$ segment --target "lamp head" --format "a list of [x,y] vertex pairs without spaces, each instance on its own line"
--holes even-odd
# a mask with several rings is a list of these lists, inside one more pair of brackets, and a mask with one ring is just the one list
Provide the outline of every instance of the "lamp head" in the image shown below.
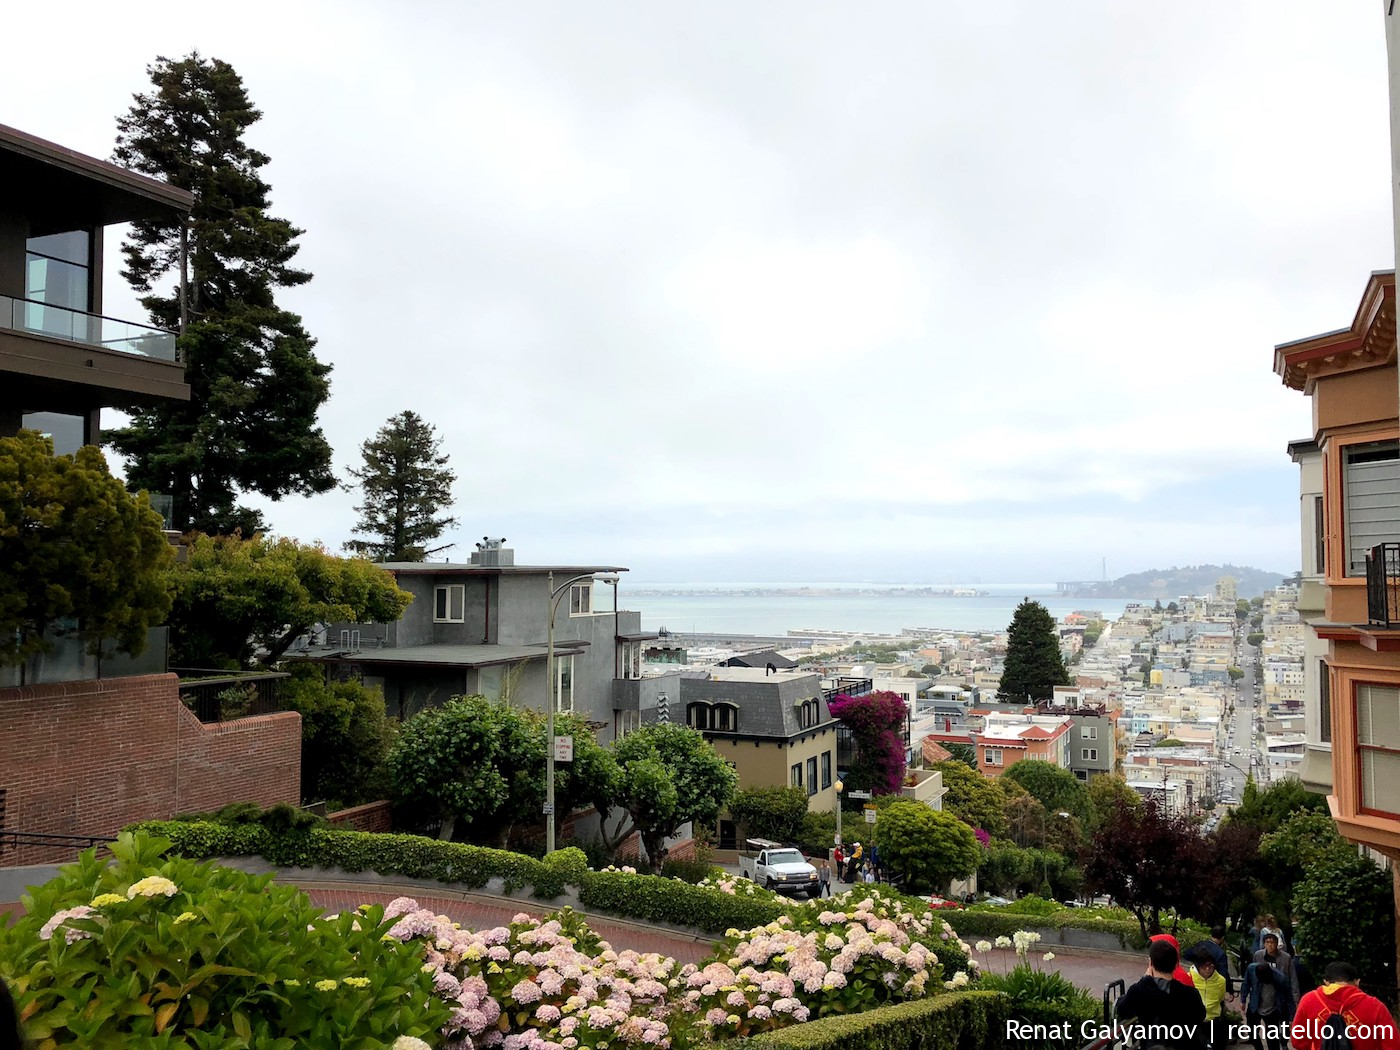
[[593,577],[594,582],[612,585],[617,584],[620,580],[620,576],[616,574],[601,574]]
[[842,780],[836,780],[833,785],[835,789],[836,793],[840,794],[843,790],[844,786]]

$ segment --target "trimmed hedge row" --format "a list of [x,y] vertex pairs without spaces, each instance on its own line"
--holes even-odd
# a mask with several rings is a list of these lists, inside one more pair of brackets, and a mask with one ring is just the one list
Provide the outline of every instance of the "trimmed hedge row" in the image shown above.
[[709,933],[721,933],[732,928],[745,930],[770,923],[787,913],[788,907],[774,895],[762,896],[735,895],[653,876],[615,872],[585,872],[578,881],[580,906],[644,920],[697,928]]
[[758,1036],[739,1044],[750,1050],[909,1050],[915,1046],[942,1050],[1001,1050],[1006,1044],[1006,1027],[1011,1001],[1001,993],[972,991],[945,994],[855,1014],[830,1016]]
[[562,894],[567,883],[577,881],[579,870],[586,870],[586,859],[578,849],[561,850],[546,862],[512,852],[409,835],[381,834],[320,828],[275,834],[260,825],[230,825],[173,821],[144,823],[134,826],[172,840],[174,853],[199,860],[228,856],[260,856],[276,866],[335,867],[351,872],[367,871],[462,884],[481,889],[493,878],[502,878],[508,893],[530,885],[536,898],[551,899]]
[[[1125,950],[1142,950],[1147,947],[1136,919],[1111,919],[1084,913],[1077,909],[1066,908],[1049,915],[1038,915],[1008,910],[990,911],[971,909],[948,909],[941,914],[963,938],[1009,936],[1020,930],[1040,928],[1053,930],[1074,929],[1116,935]],[[1183,949],[1209,936],[1208,928],[1184,919],[1179,925],[1178,936]]]

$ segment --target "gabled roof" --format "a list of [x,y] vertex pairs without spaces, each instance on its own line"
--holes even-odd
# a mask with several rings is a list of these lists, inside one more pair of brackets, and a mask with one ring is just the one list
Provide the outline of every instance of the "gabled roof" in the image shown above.
[[1389,364],[1396,359],[1395,270],[1381,270],[1371,274],[1352,323],[1349,327],[1277,345],[1274,356],[1274,370],[1288,387],[1310,394],[1318,378]]

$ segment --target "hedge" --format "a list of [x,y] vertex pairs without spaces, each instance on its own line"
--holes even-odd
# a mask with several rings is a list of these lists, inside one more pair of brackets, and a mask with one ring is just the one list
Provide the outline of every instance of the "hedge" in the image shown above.
[[586,872],[578,882],[580,906],[643,920],[696,928],[709,933],[721,933],[730,928],[745,930],[771,923],[788,912],[788,906],[774,895],[731,895],[718,890],[699,887],[675,880],[646,875],[604,871]]
[[1009,1016],[1009,999],[1000,993],[971,991],[945,994],[855,1014],[830,1016],[755,1037],[741,1044],[747,1050],[908,1050],[919,1047],[941,1050],[1001,1050],[1006,1044],[1006,1023]]
[[383,875],[397,875],[483,887],[493,878],[503,878],[507,893],[531,885],[537,898],[550,899],[559,896],[573,879],[581,851],[565,850],[562,857],[546,862],[511,852],[411,835],[384,834],[317,828],[274,835],[261,825],[229,825],[170,821],[148,822],[135,826],[170,839],[174,853],[197,859],[258,855],[274,865],[304,867],[337,867],[350,872],[370,870]]
[[[1146,946],[1139,923],[1133,918],[1109,918],[1085,913],[1078,909],[1065,908],[1048,915],[1038,915],[1009,910],[949,909],[940,913],[963,938],[1010,936],[1019,930],[1036,929],[1075,929],[1117,935],[1123,948],[1131,950],[1144,950]],[[1177,935],[1184,949],[1209,936],[1208,928],[1188,920],[1181,920]]]

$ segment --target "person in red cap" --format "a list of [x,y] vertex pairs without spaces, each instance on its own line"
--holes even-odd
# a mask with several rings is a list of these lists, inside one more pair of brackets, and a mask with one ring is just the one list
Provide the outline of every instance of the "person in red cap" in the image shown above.
[[[1173,979],[1182,983],[1196,991],[1196,986],[1190,974],[1178,961],[1173,974]],[[1179,960],[1180,952],[1178,941],[1173,935],[1166,933],[1154,935],[1150,938],[1151,942],[1163,941],[1169,944],[1177,951]]]
[[1290,1034],[1290,1043],[1294,1050],[1320,1050],[1329,1018],[1340,1014],[1353,1050],[1400,1050],[1400,1033],[1395,1020],[1380,1000],[1362,991],[1359,987],[1357,971],[1349,963],[1337,961],[1328,965],[1324,971],[1322,985],[1302,996],[1294,1016]]

